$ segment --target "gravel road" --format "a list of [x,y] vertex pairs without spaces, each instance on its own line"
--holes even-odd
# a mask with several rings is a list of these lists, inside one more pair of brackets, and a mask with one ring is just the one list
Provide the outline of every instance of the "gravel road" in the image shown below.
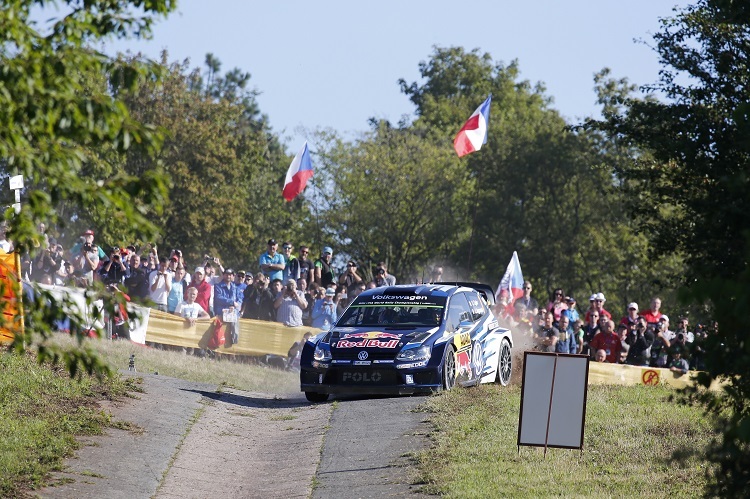
[[61,498],[129,498],[280,497],[346,498],[419,496],[408,454],[425,447],[428,428],[424,414],[413,410],[426,400],[422,397],[350,398],[322,404],[309,404],[302,394],[281,396],[232,390],[155,375],[139,375],[143,380],[144,393],[105,406],[115,421],[127,422],[123,429],[109,428],[104,435],[82,439],[83,447],[65,463],[65,471],[54,475],[59,485],[34,492],[40,497]]

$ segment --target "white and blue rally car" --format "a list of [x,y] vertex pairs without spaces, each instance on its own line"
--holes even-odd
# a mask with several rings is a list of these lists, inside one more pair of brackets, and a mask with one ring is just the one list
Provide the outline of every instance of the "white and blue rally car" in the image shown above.
[[358,296],[329,331],[318,334],[306,342],[301,357],[301,388],[309,401],[320,402],[327,400],[330,394],[409,394],[450,389],[457,384],[464,386],[490,382],[509,383],[512,371],[512,336],[509,330],[500,328],[487,302],[494,303],[491,287],[483,285],[453,283],[448,284],[404,285],[369,289]]

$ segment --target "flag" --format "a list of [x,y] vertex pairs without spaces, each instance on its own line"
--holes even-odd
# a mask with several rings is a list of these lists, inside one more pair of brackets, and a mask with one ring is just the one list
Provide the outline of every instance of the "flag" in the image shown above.
[[519,260],[515,250],[495,294],[499,301],[500,294],[504,291],[508,294],[508,305],[511,305],[517,299],[523,296],[523,285],[524,281]]
[[466,122],[456,136],[454,140],[454,148],[459,157],[475,152],[480,150],[483,144],[487,142],[491,97],[491,93],[481,106],[479,106]]
[[313,175],[313,170],[307,142],[306,140],[302,148],[294,158],[290,166],[286,175],[283,191],[283,196],[287,202],[292,200],[304,190],[307,182]]

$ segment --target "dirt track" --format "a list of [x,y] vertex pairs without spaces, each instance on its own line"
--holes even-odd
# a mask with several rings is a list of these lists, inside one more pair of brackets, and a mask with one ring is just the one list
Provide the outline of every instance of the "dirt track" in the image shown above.
[[55,477],[66,482],[37,492],[42,497],[78,498],[217,497],[375,497],[413,496],[416,490],[411,485],[413,474],[408,467],[408,454],[425,446],[424,414],[411,411],[425,399],[418,397],[348,399],[322,404],[309,404],[302,394],[283,397],[231,390],[217,391],[215,386],[189,382],[160,376],[142,375],[146,392],[104,408],[113,414],[114,420],[132,423],[130,429],[109,429],[104,436],[86,438],[76,457],[66,461],[66,470]]

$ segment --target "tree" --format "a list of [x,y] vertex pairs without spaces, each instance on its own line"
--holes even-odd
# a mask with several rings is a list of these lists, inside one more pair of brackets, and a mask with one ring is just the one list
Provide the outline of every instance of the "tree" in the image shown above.
[[750,88],[747,77],[750,72],[750,7],[745,3],[728,0],[699,0],[696,4],[676,12],[674,17],[662,20],[662,30],[654,36],[663,68],[658,82],[645,89],[663,97],[664,101],[625,99],[623,111],[607,116],[605,121],[588,125],[605,132],[622,144],[639,148],[643,153],[618,173],[647,201],[632,206],[643,228],[659,252],[682,252],[686,257],[687,269],[682,294],[685,299],[707,307],[720,326],[707,343],[705,386],[717,377],[726,383],[722,392],[693,392],[715,416],[724,438],[711,450],[709,457],[719,465],[719,472],[706,492],[710,495],[746,494],[750,480],[750,343],[746,325],[750,296],[747,290],[750,256],[750,113]]
[[[44,0],[21,0],[5,3],[0,11],[0,123],[0,157],[5,160],[6,174],[23,174],[28,186],[24,194],[24,207],[18,215],[5,211],[12,225],[10,236],[20,251],[37,252],[41,238],[36,229],[38,222],[54,222],[64,226],[70,221],[60,219],[54,208],[61,202],[114,212],[126,228],[136,230],[147,238],[156,233],[156,227],[144,214],[142,208],[147,206],[158,212],[165,199],[166,184],[157,166],[142,177],[120,174],[106,179],[81,175],[82,169],[95,160],[100,147],[110,147],[120,151],[136,148],[152,153],[160,146],[160,136],[152,129],[132,119],[121,101],[104,91],[87,91],[87,77],[119,71],[123,77],[118,84],[133,88],[142,77],[153,73],[149,63],[121,64],[92,49],[90,45],[106,37],[148,36],[154,19],[170,12],[176,6],[172,0],[66,1],[66,14],[40,27],[30,19],[31,7],[43,9],[56,3]],[[34,341],[33,332],[48,335],[54,319],[66,313],[59,300],[36,291],[36,299],[30,306],[28,334],[16,336],[15,346],[18,351]],[[73,374],[82,364],[88,371],[103,367],[90,352],[83,350],[61,351],[46,347],[40,349],[40,358],[64,359]],[[83,330],[83,319],[73,313],[72,322]]]

